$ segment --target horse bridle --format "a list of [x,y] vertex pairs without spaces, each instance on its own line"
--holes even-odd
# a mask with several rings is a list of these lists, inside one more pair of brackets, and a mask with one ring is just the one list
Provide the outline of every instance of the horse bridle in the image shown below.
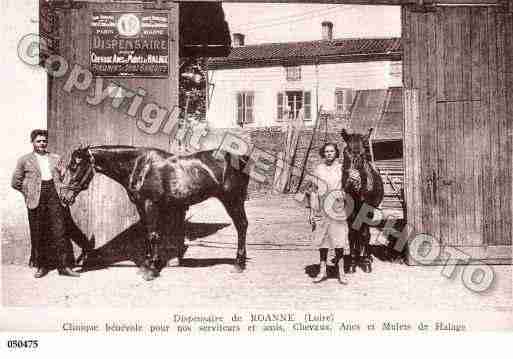
[[87,150],[89,157],[89,164],[88,168],[85,172],[81,179],[77,184],[71,185],[62,185],[60,190],[68,190],[72,191],[75,196],[83,190],[87,189],[91,180],[94,176],[96,172],[95,167],[95,160],[93,155],[89,148]]

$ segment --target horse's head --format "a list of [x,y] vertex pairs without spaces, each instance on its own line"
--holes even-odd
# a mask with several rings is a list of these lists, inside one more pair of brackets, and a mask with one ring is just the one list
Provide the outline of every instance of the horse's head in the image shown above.
[[63,180],[63,185],[61,189],[61,200],[67,204],[73,204],[77,195],[83,190],[87,189],[94,175],[94,158],[90,150],[89,146],[83,147],[82,146],[72,152],[69,162],[66,167]]
[[[342,153],[344,174],[343,177],[343,188],[347,191],[359,192],[361,188],[361,178],[365,163],[370,160],[369,140],[374,128],[370,128],[368,133],[364,135],[356,133],[349,134],[344,128],[341,133],[343,139],[346,144]],[[349,182],[348,179],[352,179]]]

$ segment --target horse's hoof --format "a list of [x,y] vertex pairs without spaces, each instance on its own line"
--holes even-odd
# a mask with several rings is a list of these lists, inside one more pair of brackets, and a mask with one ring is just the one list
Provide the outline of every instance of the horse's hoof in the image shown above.
[[239,264],[235,264],[232,271],[234,273],[242,273],[244,272],[244,268],[240,265]]
[[347,285],[349,284],[348,280],[345,275],[340,276],[340,274],[337,279],[338,279],[338,283],[342,285]]
[[368,263],[366,263],[362,264],[362,269],[364,273],[371,273],[372,271],[372,267],[370,262]]
[[160,271],[161,273],[162,268],[156,267],[158,268],[151,268],[150,270],[152,274],[155,277],[159,277],[160,275]]
[[142,277],[143,275],[143,279],[147,281],[151,281],[151,280],[155,279],[155,276],[153,272],[148,270],[146,270],[145,272],[144,270]]

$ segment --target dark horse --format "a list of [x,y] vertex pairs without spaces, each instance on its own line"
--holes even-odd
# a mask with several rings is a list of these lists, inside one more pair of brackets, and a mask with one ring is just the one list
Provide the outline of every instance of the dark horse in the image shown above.
[[121,184],[127,192],[129,198],[135,205],[145,230],[146,259],[141,267],[145,279],[150,280],[157,276],[165,264],[162,260],[160,248],[164,239],[172,238],[179,260],[184,254],[185,217],[188,207],[212,197],[219,198],[233,221],[238,233],[238,244],[235,265],[237,271],[242,272],[245,267],[246,257],[246,235],[248,224],[244,206],[249,178],[244,168],[248,163],[248,158],[214,150],[200,152],[184,156],[177,156],[158,149],[126,146],[94,146],[77,149],[73,151],[64,176],[64,190],[61,194],[63,201],[69,204],[73,203],[78,193],[87,188],[96,171],[105,175]]
[[[365,135],[355,133],[351,134],[342,129],[341,135],[346,144],[343,153],[343,164],[342,187],[346,193],[351,196],[354,202],[354,209],[348,218],[349,232],[349,240],[351,256],[350,272],[354,272],[357,265],[360,265],[364,272],[371,272],[370,236],[369,224],[365,223],[357,219],[361,209],[365,204],[371,208],[376,209],[381,204],[384,194],[384,188],[382,178],[371,163],[371,158],[369,145],[369,141],[373,128]],[[357,172],[358,176],[353,177],[360,180],[351,180],[349,175],[351,171]],[[365,208],[362,213],[367,213]]]

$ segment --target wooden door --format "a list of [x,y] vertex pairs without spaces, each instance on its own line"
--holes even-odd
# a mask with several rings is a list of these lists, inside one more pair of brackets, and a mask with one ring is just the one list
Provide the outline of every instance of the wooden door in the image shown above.
[[[171,110],[178,104],[178,43],[176,39],[178,32],[178,5],[174,3],[165,3],[157,11],[169,13],[169,72],[169,76],[160,78],[136,77],[94,77],[86,91],[75,89],[70,93],[65,90],[65,85],[69,75],[58,78],[49,77],[48,104],[48,127],[53,151],[65,156],[80,144],[104,145],[129,145],[155,147],[168,150],[171,142],[168,134],[161,132],[151,134],[141,130],[137,122],[140,118],[140,112],[134,117],[127,115],[128,104],[126,100],[118,109],[113,104],[113,97],[109,97],[99,104],[94,106],[88,103],[86,97],[96,94],[98,83],[103,91],[111,82],[133,91],[143,89],[146,93],[141,109],[148,103],[152,102]],[[96,175],[87,191],[81,193],[72,209],[72,213],[79,226],[88,236],[95,234],[98,246],[107,242],[138,221],[138,215],[134,205],[130,202],[122,186],[103,175]],[[59,53],[69,64],[71,70],[75,64],[85,69],[90,68],[91,24],[93,13],[107,11],[125,12],[151,10],[153,5],[135,2],[111,2],[86,1],[72,4],[62,3],[54,4],[59,20],[59,36],[60,42]]]
[[437,8],[426,11],[415,11],[408,7],[403,7],[403,65],[405,129],[405,170],[408,222],[416,233],[426,233],[439,240],[442,246],[450,246],[461,250],[475,259],[493,263],[511,263],[512,216],[513,212],[512,193],[512,89],[513,15],[498,7],[481,7],[461,6]]

